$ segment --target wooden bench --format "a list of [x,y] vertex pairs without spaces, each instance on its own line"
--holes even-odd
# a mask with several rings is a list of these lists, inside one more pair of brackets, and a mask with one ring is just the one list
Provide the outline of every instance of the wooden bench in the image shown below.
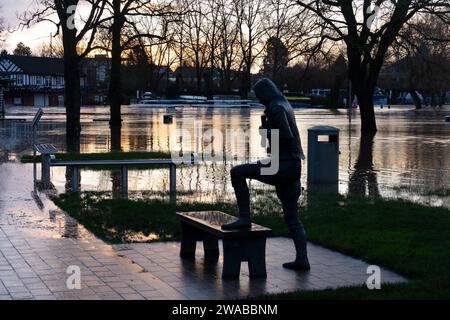
[[210,262],[217,262],[219,255],[218,239],[222,239],[223,245],[223,267],[222,278],[238,278],[240,274],[241,261],[248,261],[250,278],[266,277],[265,249],[266,245],[266,239],[271,233],[271,229],[259,225],[253,224],[251,229],[225,231],[221,229],[221,225],[235,221],[236,217],[217,211],[206,211],[204,212],[178,212],[177,215],[181,222],[181,244],[180,257],[187,259],[195,259],[196,241],[203,241],[205,257],[205,261]]

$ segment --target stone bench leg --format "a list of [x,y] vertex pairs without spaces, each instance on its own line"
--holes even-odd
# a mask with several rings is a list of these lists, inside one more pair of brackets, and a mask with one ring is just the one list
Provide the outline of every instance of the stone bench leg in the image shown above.
[[204,251],[205,255],[205,259],[209,262],[217,262],[219,256],[219,252],[218,239],[184,222],[181,222],[181,244],[180,257],[187,259],[195,259],[196,243],[198,241],[203,241]]
[[250,278],[267,278],[266,267],[266,262],[265,258],[266,258],[265,252],[266,246],[266,238],[253,239],[249,240],[248,247],[248,254],[247,258],[248,262]]
[[205,256],[205,260],[209,262],[214,263],[218,261],[219,257],[219,250],[218,239],[208,234],[206,234],[203,239],[203,244]]
[[180,257],[187,259],[195,259],[196,243],[200,235],[200,234],[199,230],[195,228],[184,222],[181,222],[181,242]]
[[236,240],[224,239],[223,242],[223,265],[222,278],[239,278],[240,272],[241,263],[243,256],[244,249],[243,244]]
[[224,260],[222,278],[239,278],[241,262],[244,261],[248,261],[250,277],[255,278],[261,277],[265,278],[267,276],[266,272],[265,257],[265,250],[266,238],[257,238],[253,239],[242,239],[238,240],[224,239],[223,243],[224,251]]

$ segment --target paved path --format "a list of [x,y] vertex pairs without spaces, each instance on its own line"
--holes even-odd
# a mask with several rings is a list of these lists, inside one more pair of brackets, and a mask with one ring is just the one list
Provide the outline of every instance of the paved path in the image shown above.
[[[242,297],[267,293],[276,293],[301,289],[315,289],[364,284],[367,278],[366,271],[368,264],[309,243],[309,249],[312,271],[305,273],[298,273],[283,269],[280,263],[290,260],[295,253],[291,240],[284,238],[270,238],[267,245],[268,280],[249,280],[247,265],[243,264],[240,280],[224,280],[220,278],[222,264],[221,259],[215,268],[203,265],[202,250],[200,244],[196,262],[184,262],[179,257],[179,243],[173,242],[165,243],[118,245],[111,246],[96,238],[75,221],[62,213],[41,193],[43,208],[32,198],[32,166],[14,163],[0,163],[0,299],[217,299]],[[81,270],[81,290],[69,290],[66,285],[67,267],[73,265],[79,266]],[[401,282],[407,279],[382,269],[382,282]]]

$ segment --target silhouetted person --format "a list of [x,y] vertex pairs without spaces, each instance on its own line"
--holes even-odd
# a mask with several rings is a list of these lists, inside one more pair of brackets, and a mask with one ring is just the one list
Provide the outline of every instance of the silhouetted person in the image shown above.
[[[306,238],[304,229],[299,219],[298,210],[298,201],[301,191],[300,179],[301,173],[301,162],[303,154],[299,132],[297,127],[293,110],[290,104],[272,81],[268,79],[262,79],[254,85],[255,95],[265,107],[264,115],[262,119],[262,129],[272,130],[277,129],[279,134],[279,167],[277,173],[270,175],[262,174],[262,169],[270,167],[270,165],[262,164],[259,160],[257,163],[240,165],[231,169],[231,179],[235,192],[239,209],[239,219],[233,223],[221,226],[225,230],[251,228],[250,209],[250,196],[246,179],[254,179],[275,186],[277,195],[281,202],[283,207],[284,218],[288,226],[296,248],[296,258],[294,262],[284,263],[283,267],[295,270],[310,270],[310,265],[307,257]],[[274,150],[271,139],[269,138],[270,148]],[[272,160],[277,157],[272,153]]]

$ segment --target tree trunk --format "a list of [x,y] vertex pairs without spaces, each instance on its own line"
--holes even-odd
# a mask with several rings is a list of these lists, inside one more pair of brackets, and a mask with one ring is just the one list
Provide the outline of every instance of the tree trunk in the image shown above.
[[201,93],[202,89],[202,72],[199,66],[197,66],[196,69],[196,80],[197,94],[199,95]]
[[439,103],[439,107],[443,107],[445,104],[446,96],[445,91],[441,92],[440,91],[439,98],[440,96]]
[[251,72],[249,68],[250,67],[246,67],[243,73],[242,78],[241,96],[243,99],[247,99],[248,98],[248,94],[250,90],[251,82]]
[[112,45],[111,64],[109,88],[110,116],[111,144],[111,151],[121,151],[121,145],[120,141],[122,120],[121,119],[121,98],[122,94],[121,81],[121,55],[122,51],[121,44],[121,32],[123,24],[123,21],[120,10],[120,0],[114,0],[113,4],[114,8],[114,20],[112,28]]
[[66,29],[63,35],[64,49],[65,54],[63,59],[64,63],[65,97],[66,113],[66,143],[67,151],[78,153],[80,150],[80,138],[81,130],[80,117],[81,95],[80,81],[79,58],[76,50],[75,31]]
[[374,88],[364,88],[367,86],[363,84],[363,88],[359,87],[355,88],[355,92],[357,97],[360,110],[361,124],[361,131],[365,133],[373,133],[377,131],[374,109],[373,100],[373,96]]
[[417,90],[411,89],[409,91],[416,109],[422,109],[422,103],[419,96],[416,91]]
[[431,105],[432,107],[436,107],[437,105],[436,100],[436,96],[434,92],[432,92],[431,95]]

